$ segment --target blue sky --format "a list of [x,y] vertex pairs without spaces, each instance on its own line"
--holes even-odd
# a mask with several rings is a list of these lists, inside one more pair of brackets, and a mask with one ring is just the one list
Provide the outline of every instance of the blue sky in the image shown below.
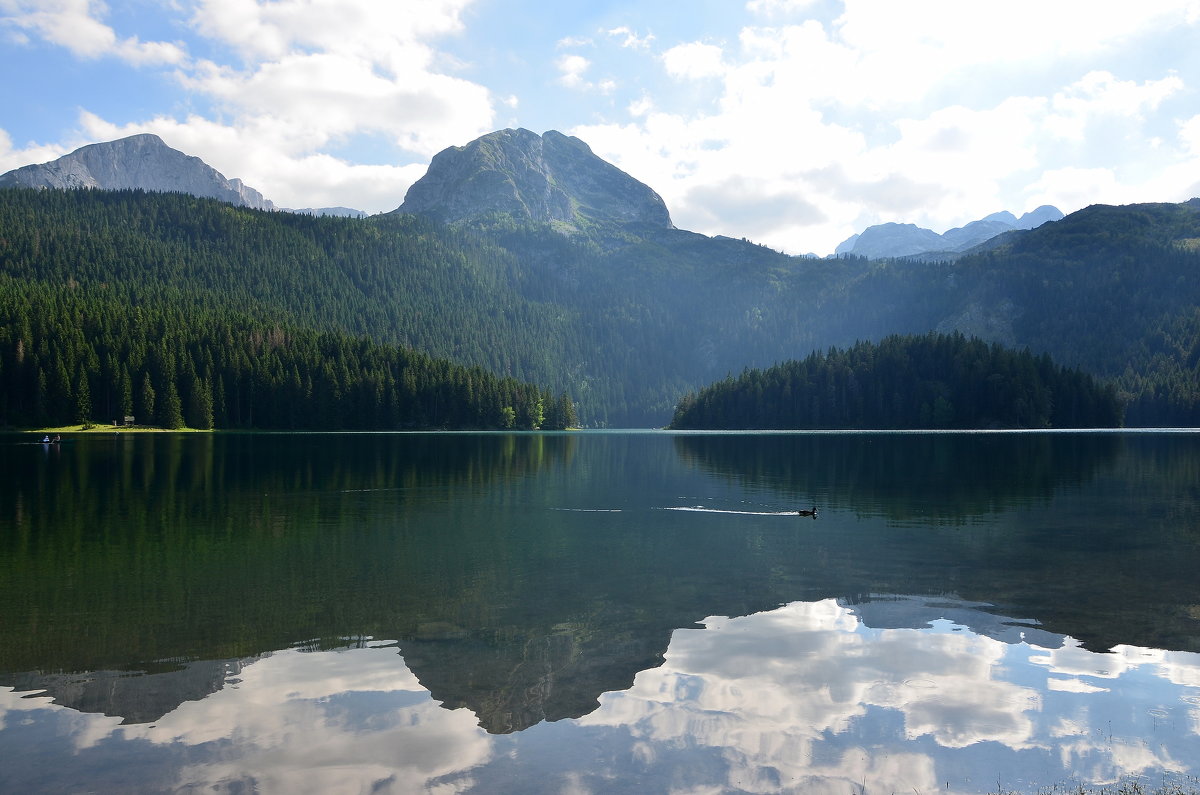
[[683,3],[459,0],[0,0],[0,171],[51,159],[85,144],[145,131],[251,185],[281,206],[350,206],[373,212],[395,209],[436,152],[505,126],[570,133],[662,194],[678,227],[748,238],[791,253],[829,253],[841,240],[875,222],[911,222],[942,231],[1004,208],[1018,214],[1049,202],[1068,212],[1093,203],[1180,201],[1200,194],[1200,0],[755,0]]

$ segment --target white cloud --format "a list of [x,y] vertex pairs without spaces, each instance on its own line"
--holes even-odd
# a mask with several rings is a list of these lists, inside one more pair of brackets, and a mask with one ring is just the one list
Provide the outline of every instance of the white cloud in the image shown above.
[[248,0],[203,0],[193,19],[200,31],[239,48],[251,62],[244,70],[212,65],[181,77],[185,86],[222,100],[239,118],[268,117],[311,138],[308,147],[319,147],[355,132],[374,131],[390,134],[398,146],[424,156],[489,130],[494,116],[490,94],[483,86],[439,72],[433,66],[436,54],[428,40],[461,31],[460,13],[468,0],[426,0],[399,5],[357,0],[286,0],[262,5]]
[[[644,95],[629,104],[627,111],[631,117],[635,118],[647,115],[654,109],[654,103],[648,96]],[[1200,122],[1197,122],[1197,129],[1199,135],[1200,133]]]
[[617,87],[616,81],[611,78],[605,78],[595,82],[588,80],[585,76],[592,66],[592,62],[586,57],[573,53],[563,55],[556,59],[555,66],[559,73],[557,83],[572,90],[583,92],[590,92],[594,91],[604,95],[613,93]]
[[200,0],[192,20],[201,33],[236,47],[246,59],[274,60],[297,51],[352,54],[395,71],[410,69],[414,63],[427,64],[432,54],[428,40],[462,31],[461,13],[471,0],[408,0],[404,3],[380,3],[373,0],[277,0],[268,3],[255,0]]
[[1186,120],[1178,122],[1178,135],[1181,142],[1189,153],[1195,155],[1200,156],[1200,113]]
[[268,118],[278,123],[282,146],[302,139],[306,148],[319,147],[353,132],[376,131],[390,135],[400,147],[428,156],[465,136],[469,138],[489,129],[493,116],[490,95],[484,87],[467,81],[429,71],[416,64],[398,74],[381,74],[376,63],[354,56],[333,52],[290,54],[242,72],[215,66],[181,78],[185,86],[220,100],[238,119]]
[[816,0],[749,0],[746,4],[746,8],[750,13],[768,17],[795,14],[807,10],[815,4]]
[[[875,202],[875,211],[886,220],[901,219],[935,227],[937,218],[964,216],[967,221],[995,211],[1002,200],[1002,185],[1011,174],[1032,172],[1037,166],[1038,118],[1044,113],[1044,101],[1016,97],[989,109],[976,111],[959,105],[940,109],[923,118],[895,120],[893,128],[898,138],[892,143],[873,147],[856,162],[850,174],[866,185],[873,181],[901,180],[924,188],[916,194],[905,196],[900,202]],[[863,196],[862,201],[872,202],[872,196]]]
[[558,82],[566,87],[575,89],[588,87],[590,85],[583,76],[590,66],[590,61],[586,58],[577,54],[567,54],[558,58],[555,64],[560,73]]
[[1137,83],[1133,81],[1120,81],[1107,71],[1093,71],[1085,75],[1078,81],[1055,93],[1051,100],[1051,111],[1044,123],[1047,129],[1060,137],[1075,141],[1085,140],[1089,124],[1098,119],[1108,121],[1114,117],[1135,120],[1142,118],[1144,113],[1155,109],[1165,100],[1183,90],[1185,83],[1176,75],[1170,75],[1160,80]]
[[114,56],[135,65],[180,64],[186,60],[186,52],[180,44],[167,42],[143,42],[136,36],[120,39],[112,28],[100,19],[105,10],[103,3],[92,0],[0,0],[0,25],[36,35],[46,41],[66,48],[78,57],[87,58]]
[[696,42],[676,46],[666,51],[662,57],[666,70],[671,76],[687,78],[700,78],[720,76],[726,71],[722,61],[723,51],[719,46]]
[[648,34],[644,36],[640,36],[636,31],[626,26],[620,26],[604,31],[609,37],[621,38],[621,46],[625,48],[640,49],[644,49],[648,48],[655,38],[653,34]]
[[46,162],[58,158],[72,149],[78,147],[64,147],[52,145],[31,144],[25,147],[14,147],[11,137],[7,131],[0,127],[0,174],[30,164]]
[[1016,59],[1026,62],[1052,56],[1059,59],[1108,51],[1143,30],[1187,22],[1189,2],[1174,0],[1147,0],[1133,8],[1123,0],[1063,0],[1049,4],[1033,0],[1013,0],[1004,4],[964,3],[953,0],[929,0],[917,6],[885,0],[846,0],[844,13],[837,22],[840,40],[868,57],[872,73],[883,74],[890,68],[904,70],[914,66],[916,72],[935,76],[941,71],[979,64],[1004,64]]
[[1026,192],[1038,202],[1063,207],[1079,208],[1093,204],[1118,203],[1122,201],[1122,188],[1111,168],[1097,168],[1065,167],[1046,170],[1039,178],[1027,187]]
[[594,45],[592,40],[584,37],[565,37],[558,40],[556,44],[556,48],[561,49],[590,46]]

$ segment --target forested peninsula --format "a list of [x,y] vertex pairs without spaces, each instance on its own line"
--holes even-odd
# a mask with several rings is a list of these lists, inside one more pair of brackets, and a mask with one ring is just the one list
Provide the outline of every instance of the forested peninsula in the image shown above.
[[765,369],[749,369],[682,398],[670,427],[680,429],[1014,429],[1118,427],[1124,410],[1113,386],[1102,384],[1084,372],[1055,365],[1048,355],[1035,356],[1027,350],[1019,352],[958,334],[930,334],[919,336],[890,335],[879,343],[860,342],[847,349],[833,348]]

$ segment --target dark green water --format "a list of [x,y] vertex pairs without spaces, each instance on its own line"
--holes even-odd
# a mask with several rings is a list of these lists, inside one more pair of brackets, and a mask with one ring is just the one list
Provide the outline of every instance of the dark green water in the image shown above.
[[50,447],[0,436],[0,791],[523,792],[948,792],[1029,791],[1061,782],[1170,781],[1200,773],[1200,435],[1185,433],[941,434],[694,434],[596,432],[575,434],[227,435],[89,437]]

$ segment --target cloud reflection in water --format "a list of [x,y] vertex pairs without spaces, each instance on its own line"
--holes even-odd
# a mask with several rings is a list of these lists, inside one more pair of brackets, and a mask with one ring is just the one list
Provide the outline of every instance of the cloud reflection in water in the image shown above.
[[759,790],[748,782],[778,781],[781,789],[848,791],[866,784],[869,791],[940,791],[947,782],[957,791],[994,791],[998,778],[1005,787],[1047,785],[1073,779],[1107,784],[1129,776],[1199,772],[1200,750],[1194,704],[1200,660],[1193,654],[1120,647],[1107,654],[1090,653],[1068,638],[1058,649],[1000,641],[938,617],[944,606],[917,599],[900,599],[913,611],[930,616],[924,627],[876,629],[864,625],[853,609],[832,600],[793,604],[745,618],[707,618],[702,629],[677,630],[662,667],[640,673],[629,692],[605,694],[601,709],[580,720],[589,725],[627,726],[638,740],[653,747],[685,742],[722,750],[729,774],[722,786]]
[[[689,791],[806,792],[989,792],[1001,787],[1027,790],[1071,780],[1108,784],[1132,775],[1200,774],[1200,657],[1120,645],[1107,655],[1090,652],[1068,637],[1055,648],[1020,639],[1005,622],[964,603],[897,597],[889,608],[908,617],[882,628],[867,626],[872,603],[856,607],[829,600],[789,605],[741,618],[711,617],[699,627],[675,631],[662,666],[639,673],[629,691],[603,694],[597,710],[581,719],[544,723],[515,735],[488,735],[467,709],[446,710],[422,687],[392,646],[312,653],[286,649],[249,663],[221,690],[200,701],[187,702],[151,725],[120,725],[117,718],[77,713],[41,698],[0,691],[0,727],[41,725],[44,731],[0,732],[0,749],[12,760],[14,737],[38,738],[37,760],[0,774],[0,783],[86,781],[99,792],[122,789],[109,761],[115,746],[148,790],[166,784],[177,790],[256,788],[262,792],[587,791],[615,788]],[[1029,632],[1041,642],[1055,635]]]

